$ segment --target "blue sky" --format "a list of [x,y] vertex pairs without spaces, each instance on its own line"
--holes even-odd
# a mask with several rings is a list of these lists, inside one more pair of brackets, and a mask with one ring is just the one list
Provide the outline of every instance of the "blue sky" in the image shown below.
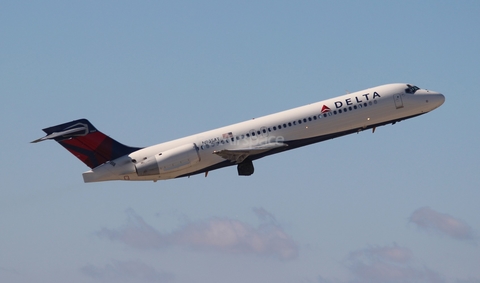
[[[304,282],[335,283],[360,282],[435,282],[480,283],[480,203],[478,97],[480,73],[480,3],[476,1],[257,1],[146,1],[139,3],[124,1],[4,1],[0,6],[0,118],[3,134],[0,141],[4,156],[0,204],[0,282]],[[158,182],[112,182],[84,184],[80,174],[88,169],[55,142],[28,143],[43,135],[42,128],[86,117],[100,130],[127,145],[146,146],[382,84],[402,81],[444,93],[446,104],[431,113],[371,132],[352,135],[257,160],[252,177],[237,177],[235,166],[211,172],[206,179],[202,176]]]

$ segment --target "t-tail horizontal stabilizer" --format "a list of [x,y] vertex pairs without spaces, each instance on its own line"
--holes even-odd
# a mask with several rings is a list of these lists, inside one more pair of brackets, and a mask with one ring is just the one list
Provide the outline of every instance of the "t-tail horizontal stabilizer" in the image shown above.
[[55,140],[89,167],[92,169],[106,162],[131,153],[142,148],[139,148],[126,146],[107,136],[98,130],[86,119],[81,119],[43,129],[43,130],[47,135],[31,142],[35,143],[47,140]]

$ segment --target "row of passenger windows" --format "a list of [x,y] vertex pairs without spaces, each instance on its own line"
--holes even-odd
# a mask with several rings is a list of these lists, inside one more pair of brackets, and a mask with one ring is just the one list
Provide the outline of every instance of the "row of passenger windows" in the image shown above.
[[[356,105],[343,108],[343,112],[351,111],[354,110],[363,108],[369,106],[371,106],[378,103],[377,102],[375,99],[372,103],[372,101],[361,103]],[[334,110],[333,113],[333,115],[335,115],[337,114],[337,110]],[[342,113],[342,109],[338,109],[338,113]],[[326,113],[322,115],[325,117],[328,117],[324,115],[326,114]],[[333,112],[328,112],[331,113]]]
[[377,104],[377,100],[366,102],[336,110],[327,112],[319,115],[301,119],[294,121],[277,125],[277,126],[268,127],[263,127],[259,130],[240,135],[226,139],[221,140],[214,143],[206,144],[202,145],[200,149],[204,149],[220,145],[221,144],[227,144],[236,140],[238,141],[247,138],[254,137],[284,128],[290,127],[317,120],[331,116],[363,108],[368,106],[372,106],[373,104]]

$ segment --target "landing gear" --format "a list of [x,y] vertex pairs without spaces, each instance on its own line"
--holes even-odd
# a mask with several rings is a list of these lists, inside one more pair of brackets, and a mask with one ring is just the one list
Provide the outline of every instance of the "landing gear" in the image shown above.
[[237,169],[239,177],[240,176],[249,176],[253,174],[254,172],[254,168],[252,160],[250,158],[246,158],[246,159],[237,165]]

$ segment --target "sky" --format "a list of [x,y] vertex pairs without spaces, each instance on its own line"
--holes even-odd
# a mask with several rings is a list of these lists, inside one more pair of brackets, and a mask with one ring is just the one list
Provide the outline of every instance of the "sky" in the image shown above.
[[[480,133],[478,113],[480,81],[480,1],[71,1],[7,1],[0,3],[0,117],[3,155],[0,206],[0,282],[38,282],[299,282],[303,283],[424,282],[480,283]],[[255,175],[239,178],[234,166],[187,178],[155,182],[105,182],[84,184],[81,174],[89,169],[55,142],[28,143],[44,135],[43,128],[86,117],[99,130],[129,146],[147,146],[383,84],[400,82],[409,83],[445,94],[446,103],[430,113],[400,123],[304,147],[255,161]]]

